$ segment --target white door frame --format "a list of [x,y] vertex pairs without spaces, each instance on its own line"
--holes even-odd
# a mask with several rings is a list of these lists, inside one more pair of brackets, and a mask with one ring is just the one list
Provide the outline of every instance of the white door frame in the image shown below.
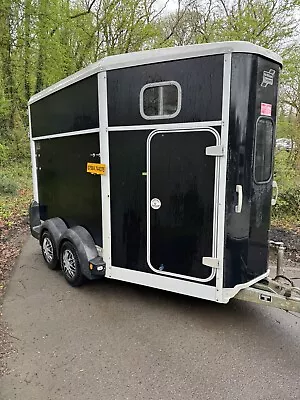
[[106,165],[106,174],[101,176],[102,223],[103,259],[106,264],[106,276],[110,277],[112,268],[111,261],[111,217],[110,194],[110,181],[109,158],[108,122],[107,88],[107,76],[105,71],[98,74],[98,96],[99,118],[99,124],[100,128],[99,131],[100,153],[100,162]]
[[[203,128],[173,129],[165,129],[155,130],[150,133],[147,139],[146,151],[147,161],[147,192],[146,196],[147,224],[147,262],[150,269],[157,274],[204,283],[211,281],[216,276],[216,269],[212,268],[211,274],[206,278],[198,278],[180,274],[164,271],[160,271],[152,266],[150,257],[151,251],[151,204],[150,206],[151,198],[151,175],[150,171],[151,167],[151,143],[152,139],[156,134],[163,133],[182,133],[183,135],[188,133],[198,131],[200,136],[202,132],[209,132],[213,134],[216,141],[214,146],[219,146],[220,142],[220,136],[217,130],[211,127],[201,127]],[[204,256],[216,258],[217,248],[217,234],[218,208],[219,164],[219,157],[215,157],[215,169],[214,192],[213,226],[213,233],[211,254],[208,254]]]

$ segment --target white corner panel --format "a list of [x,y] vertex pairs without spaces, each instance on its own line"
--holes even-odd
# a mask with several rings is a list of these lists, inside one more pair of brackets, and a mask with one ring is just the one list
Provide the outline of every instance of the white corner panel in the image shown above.
[[231,288],[223,288],[223,295],[222,302],[224,303],[228,303],[228,301],[232,298],[234,298],[237,293],[241,290],[249,287],[260,281],[265,278],[269,276],[270,272],[270,270],[267,271],[267,272],[255,278],[254,279],[243,284],[236,285],[235,287]]

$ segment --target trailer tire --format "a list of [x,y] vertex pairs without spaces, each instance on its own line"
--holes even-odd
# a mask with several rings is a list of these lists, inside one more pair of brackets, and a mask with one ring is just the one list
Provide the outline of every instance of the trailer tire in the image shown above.
[[71,242],[66,240],[62,243],[60,251],[60,263],[63,275],[67,281],[71,286],[76,287],[80,286],[84,283],[85,279],[84,275],[82,273],[79,259],[78,252],[75,246]]
[[41,238],[41,244],[42,254],[45,261],[49,269],[53,270],[57,269],[59,265],[59,261],[57,255],[57,250],[55,242],[52,236],[48,230],[44,230],[44,231]]

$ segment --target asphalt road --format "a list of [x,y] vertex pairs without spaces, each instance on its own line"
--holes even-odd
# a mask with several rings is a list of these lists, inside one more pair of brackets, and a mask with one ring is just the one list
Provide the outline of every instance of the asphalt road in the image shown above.
[[279,400],[300,399],[300,318],[271,308],[234,301],[224,306],[196,299],[130,284],[109,280],[92,282],[78,289],[70,288],[59,271],[50,271],[43,262],[37,241],[30,238],[26,244],[13,274],[4,303],[4,317],[11,330],[11,335],[16,352],[8,359],[9,374],[0,380],[0,400],[51,400],[64,399],[81,400],[170,399],[257,400]]

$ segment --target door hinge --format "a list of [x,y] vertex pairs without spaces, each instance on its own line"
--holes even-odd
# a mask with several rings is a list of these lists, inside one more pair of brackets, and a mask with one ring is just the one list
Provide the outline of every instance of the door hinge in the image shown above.
[[203,257],[202,260],[202,264],[209,267],[213,268],[218,269],[220,268],[220,264],[219,259],[211,257]]
[[224,146],[220,145],[218,145],[214,146],[206,147],[206,155],[209,156],[213,156],[220,157],[224,156],[225,151],[224,150]]

